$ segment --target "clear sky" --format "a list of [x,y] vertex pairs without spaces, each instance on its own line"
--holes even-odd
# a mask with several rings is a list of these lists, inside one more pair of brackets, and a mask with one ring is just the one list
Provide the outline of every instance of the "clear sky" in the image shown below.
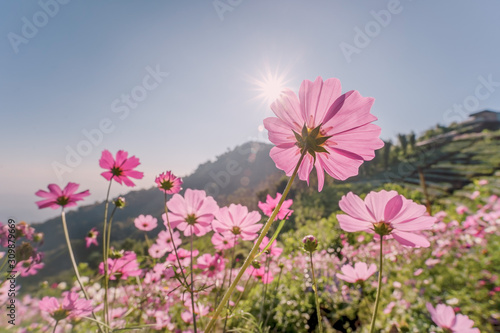
[[[0,221],[5,223],[8,217],[37,223],[59,213],[51,209],[37,210],[35,192],[53,182],[63,186],[72,180],[94,194],[83,203],[103,200],[107,184],[97,163],[103,149],[113,152],[123,149],[140,158],[145,177],[136,188],[150,188],[157,173],[170,169],[180,175],[188,175],[199,164],[251,139],[266,140],[267,134],[262,129],[262,120],[272,114],[264,97],[277,83],[266,78],[277,76],[296,92],[303,79],[338,77],[345,91],[354,89],[376,99],[372,112],[377,116],[383,139],[393,139],[397,133],[420,132],[438,123],[464,120],[470,112],[485,109],[500,110],[500,2],[455,0],[431,1],[418,0],[334,1],[275,0],[119,1],[48,0],[32,1],[17,0],[0,2]],[[128,192],[130,188],[113,184],[112,196]]]

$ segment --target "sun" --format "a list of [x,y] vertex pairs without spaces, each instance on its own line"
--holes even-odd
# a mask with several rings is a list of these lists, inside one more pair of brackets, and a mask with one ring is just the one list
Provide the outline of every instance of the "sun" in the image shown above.
[[290,81],[286,77],[286,72],[279,73],[278,69],[273,72],[268,68],[264,73],[261,73],[260,78],[250,78],[250,82],[254,85],[254,89],[257,93],[257,97],[256,95],[255,98],[260,100],[268,106],[278,98],[286,87],[286,84]]

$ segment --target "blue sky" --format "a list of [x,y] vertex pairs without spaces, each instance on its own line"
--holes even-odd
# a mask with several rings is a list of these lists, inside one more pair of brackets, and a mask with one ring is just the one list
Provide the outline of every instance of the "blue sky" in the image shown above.
[[[262,122],[271,112],[255,81],[263,81],[268,72],[283,74],[289,88],[297,91],[303,79],[338,77],[345,91],[354,89],[376,99],[372,112],[379,118],[383,139],[392,139],[398,133],[421,132],[431,126],[464,119],[472,111],[487,109],[500,110],[500,24],[498,18],[500,3],[492,0],[479,2],[448,0],[433,2],[419,0],[361,1],[236,0],[162,1],[96,1],[60,0],[20,1],[0,3],[0,113],[0,141],[2,157],[0,164],[0,222],[10,217],[29,222],[38,222],[57,215],[58,211],[37,209],[35,192],[53,182],[63,186],[71,180],[94,193],[85,203],[103,200],[107,184],[98,165],[102,150],[126,150],[140,158],[145,176],[137,188],[150,188],[157,173],[170,169],[181,176],[191,173],[197,165],[251,139],[265,140],[268,136],[262,129]],[[131,190],[118,185],[112,188],[112,196]]]

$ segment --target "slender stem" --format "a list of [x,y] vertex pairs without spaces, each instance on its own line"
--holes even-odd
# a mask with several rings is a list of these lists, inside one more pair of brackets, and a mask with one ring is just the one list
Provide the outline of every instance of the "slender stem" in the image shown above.
[[373,333],[374,331],[375,322],[379,304],[380,300],[381,286],[382,282],[383,262],[383,236],[381,236],[380,243],[379,265],[379,271],[378,282],[376,298],[374,310],[371,322],[370,329],[370,333]]
[[[271,308],[273,309],[276,307],[276,303],[279,285],[280,285],[280,281],[283,269],[283,267],[280,267],[280,270],[277,282],[277,285],[275,289],[274,294],[273,300],[271,304]],[[264,323],[263,327],[265,328],[270,317],[271,311],[268,311]]]
[[168,215],[167,198],[167,194],[165,191],[165,213],[169,232],[171,241],[179,267],[180,272],[182,277],[184,281],[184,286],[188,286],[186,275],[185,277],[184,271],[181,265],[180,259],[177,250],[177,248],[174,241],[171,224],[170,223]]
[[244,294],[246,291],[247,286],[249,282],[252,277],[253,271],[254,273],[255,268],[252,267],[252,270],[249,277],[245,283],[243,290],[240,294],[238,298],[235,303],[234,307],[236,308],[236,307]]
[[[232,276],[235,259],[236,245],[237,245],[236,240],[237,242],[237,235],[234,235],[234,245],[232,249],[232,257],[231,264],[229,272],[229,285],[231,285],[232,280]],[[225,333],[226,331],[227,323],[229,314],[229,310],[230,302],[228,298],[226,313],[224,324],[223,332]]]
[[259,321],[263,321],[262,320],[266,299],[267,293],[267,289],[268,283],[264,283],[264,279],[268,273],[269,271],[270,259],[270,255],[267,255],[265,266],[264,275],[262,276],[263,288],[263,300],[261,304],[261,307],[259,317]]
[[[87,300],[91,300],[88,294],[85,289],[79,273],[75,258],[73,253],[68,230],[65,216],[64,207],[61,212],[62,223],[66,241],[70,257],[77,280],[84,295]],[[100,325],[98,325],[99,331],[102,332],[102,329]],[[95,320],[96,318],[95,314],[92,310],[92,314],[94,318]]]
[[239,281],[257,253],[259,249],[259,247],[267,233],[280,209],[290,190],[292,184],[297,174],[298,170],[307,151],[306,149],[303,149],[301,156],[293,173],[289,180],[281,198],[262,230],[260,235],[255,243],[253,247],[242,266],[235,279],[226,292],[223,298],[219,304],[205,330],[206,333],[210,333],[214,329],[215,323],[226,303],[229,299]]
[[59,322],[59,320],[56,320],[56,322],[53,329],[53,333],[57,332],[56,331],[57,326]]
[[322,320],[321,313],[317,284],[315,276],[314,267],[313,262],[312,251],[310,251],[309,250],[311,271],[313,283],[313,288],[315,295],[315,299],[317,315],[319,331],[321,333],[323,332]]
[[109,330],[109,321],[108,300],[108,262],[107,264],[109,252],[108,251],[109,244],[107,244],[107,219],[109,203],[109,198],[110,190],[112,182],[112,178],[111,178],[108,186],[105,204],[104,220],[103,231],[103,255],[104,277],[104,320],[106,325],[105,329],[107,333]]
[[191,258],[190,263],[191,287],[190,285],[191,303],[193,318],[194,333],[197,333],[196,316],[195,310],[194,295],[194,291],[193,262],[193,226],[190,226],[191,230],[191,236],[190,240],[191,246],[190,250],[191,254],[190,253]]

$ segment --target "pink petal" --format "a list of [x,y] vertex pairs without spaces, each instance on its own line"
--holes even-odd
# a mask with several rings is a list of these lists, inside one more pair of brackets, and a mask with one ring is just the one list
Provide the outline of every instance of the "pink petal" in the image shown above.
[[339,80],[334,78],[326,80],[323,84],[322,77],[318,77],[314,82],[308,80],[304,80],[301,85],[299,92],[300,106],[302,117],[305,120],[308,127],[313,128],[323,123],[326,114],[328,110],[333,103],[341,94],[341,85]]
[[344,212],[356,219],[365,221],[370,222],[376,222],[374,217],[367,209],[365,204],[361,198],[351,192],[347,193],[349,194],[343,196],[339,202],[339,206],[342,210]]
[[373,191],[368,194],[364,200],[368,210],[369,210],[374,217],[376,222],[384,221],[384,214],[385,208],[388,202],[394,197],[400,195],[395,191],[387,191],[383,190],[379,192]]
[[112,155],[108,150],[105,150],[102,153],[100,161],[99,159],[99,164],[101,168],[107,169],[111,169],[114,165],[114,159]]
[[277,117],[283,121],[292,129],[299,133],[305,123],[304,119],[300,112],[300,104],[298,99],[295,93],[289,89],[285,89],[277,100],[271,104],[271,108]]
[[295,146],[291,148],[284,149],[277,147],[273,147],[270,152],[270,156],[273,160],[278,168],[285,172],[287,176],[291,176],[297,164],[300,157],[300,149]]
[[414,233],[396,230],[393,230],[391,234],[394,238],[396,240],[401,244],[406,246],[413,247],[419,246],[420,247],[429,247],[430,245],[429,241],[424,237],[420,235],[418,235]]
[[384,215],[384,221],[391,221],[400,211],[402,207],[403,203],[402,197],[401,195],[397,195],[395,196],[389,200],[385,206]]
[[371,228],[373,224],[372,223],[361,220],[359,220],[347,215],[337,215],[337,217],[340,227],[345,231],[350,232],[363,231],[367,231]]

